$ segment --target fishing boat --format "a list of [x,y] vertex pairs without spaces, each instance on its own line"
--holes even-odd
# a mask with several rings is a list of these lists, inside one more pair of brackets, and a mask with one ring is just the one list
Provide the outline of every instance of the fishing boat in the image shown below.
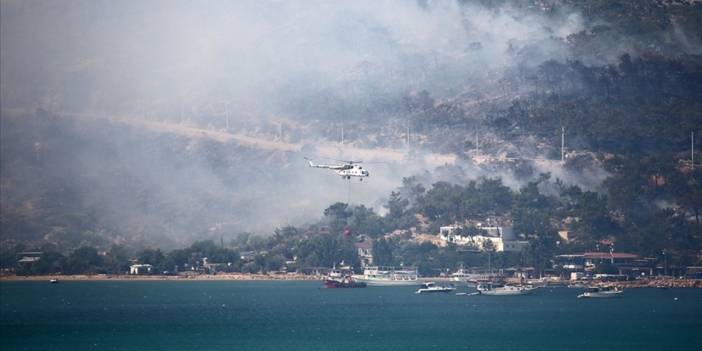
[[586,291],[576,297],[581,298],[611,298],[619,296],[624,292],[616,287],[588,287]]
[[447,293],[451,292],[455,290],[454,286],[450,284],[447,286],[438,285],[433,282],[426,282],[428,283],[421,284],[420,288],[415,292],[416,294],[439,293]]
[[391,267],[369,266],[364,269],[364,273],[361,275],[356,275],[353,277],[356,281],[365,283],[370,286],[401,286],[416,285],[417,283],[418,273],[416,268],[412,267],[399,267],[401,268]]
[[366,283],[360,282],[355,281],[351,274],[344,274],[339,270],[333,269],[327,276],[324,280],[324,284],[326,288],[364,288],[368,285]]
[[480,283],[476,288],[480,295],[495,296],[505,296],[526,295],[531,293],[536,288],[525,286],[510,285],[498,283],[489,282],[491,283]]

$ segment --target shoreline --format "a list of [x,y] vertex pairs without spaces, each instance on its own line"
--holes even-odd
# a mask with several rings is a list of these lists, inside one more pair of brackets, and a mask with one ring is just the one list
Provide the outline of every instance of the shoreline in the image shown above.
[[[63,275],[38,275],[32,276],[0,275],[0,282],[27,281],[39,281],[48,282],[53,279],[60,281],[322,281],[325,277],[314,275],[307,275],[295,273],[285,274],[259,274],[237,273],[223,273],[211,275],[204,274],[198,275],[129,275],[125,274]],[[702,288],[702,280],[665,278],[633,281],[609,282],[590,282],[589,285],[596,286],[610,286],[625,289],[650,288]],[[443,277],[426,277],[418,279],[418,284],[428,281],[437,281],[462,284]],[[562,281],[567,284],[570,281]]]
[[0,276],[0,282],[5,281],[48,281],[55,279],[62,281],[275,281],[279,280],[292,281],[316,281],[322,278],[318,276],[311,276],[299,274],[272,275],[262,274],[251,274],[239,273],[237,274],[195,275],[126,275],[106,274],[84,275],[44,275],[28,276],[6,275]]

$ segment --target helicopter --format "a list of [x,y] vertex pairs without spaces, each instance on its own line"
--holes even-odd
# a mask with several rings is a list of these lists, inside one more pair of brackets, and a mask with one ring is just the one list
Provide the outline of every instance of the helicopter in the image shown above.
[[319,168],[328,169],[335,171],[337,175],[341,176],[343,180],[344,179],[350,180],[352,176],[353,177],[359,177],[359,181],[362,181],[364,177],[369,177],[370,173],[358,164],[363,162],[361,161],[356,161],[336,160],[334,161],[343,162],[343,164],[334,165],[316,164],[309,158],[305,157],[306,160],[308,161],[309,167],[315,168]]

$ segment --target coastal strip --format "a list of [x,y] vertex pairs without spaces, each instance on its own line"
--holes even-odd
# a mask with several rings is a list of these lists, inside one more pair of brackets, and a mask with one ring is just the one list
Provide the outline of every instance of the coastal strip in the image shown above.
[[276,280],[297,281],[307,281],[322,280],[321,276],[308,275],[292,273],[290,274],[257,274],[235,273],[234,274],[194,275],[123,275],[105,274],[83,275],[36,275],[28,276],[6,275],[0,276],[0,281],[49,281],[53,279],[61,281],[167,281],[227,281],[231,280],[238,281],[272,281]]

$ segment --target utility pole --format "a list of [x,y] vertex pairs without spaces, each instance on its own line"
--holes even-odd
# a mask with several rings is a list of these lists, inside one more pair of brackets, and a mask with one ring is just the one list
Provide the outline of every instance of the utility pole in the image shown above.
[[228,132],[229,128],[229,115],[228,102],[224,102],[225,110],[225,119],[226,129]]
[[564,149],[565,143],[564,134],[565,136],[565,131],[564,127],[562,127],[561,140],[561,160],[562,164],[564,161],[564,157],[565,153]]

